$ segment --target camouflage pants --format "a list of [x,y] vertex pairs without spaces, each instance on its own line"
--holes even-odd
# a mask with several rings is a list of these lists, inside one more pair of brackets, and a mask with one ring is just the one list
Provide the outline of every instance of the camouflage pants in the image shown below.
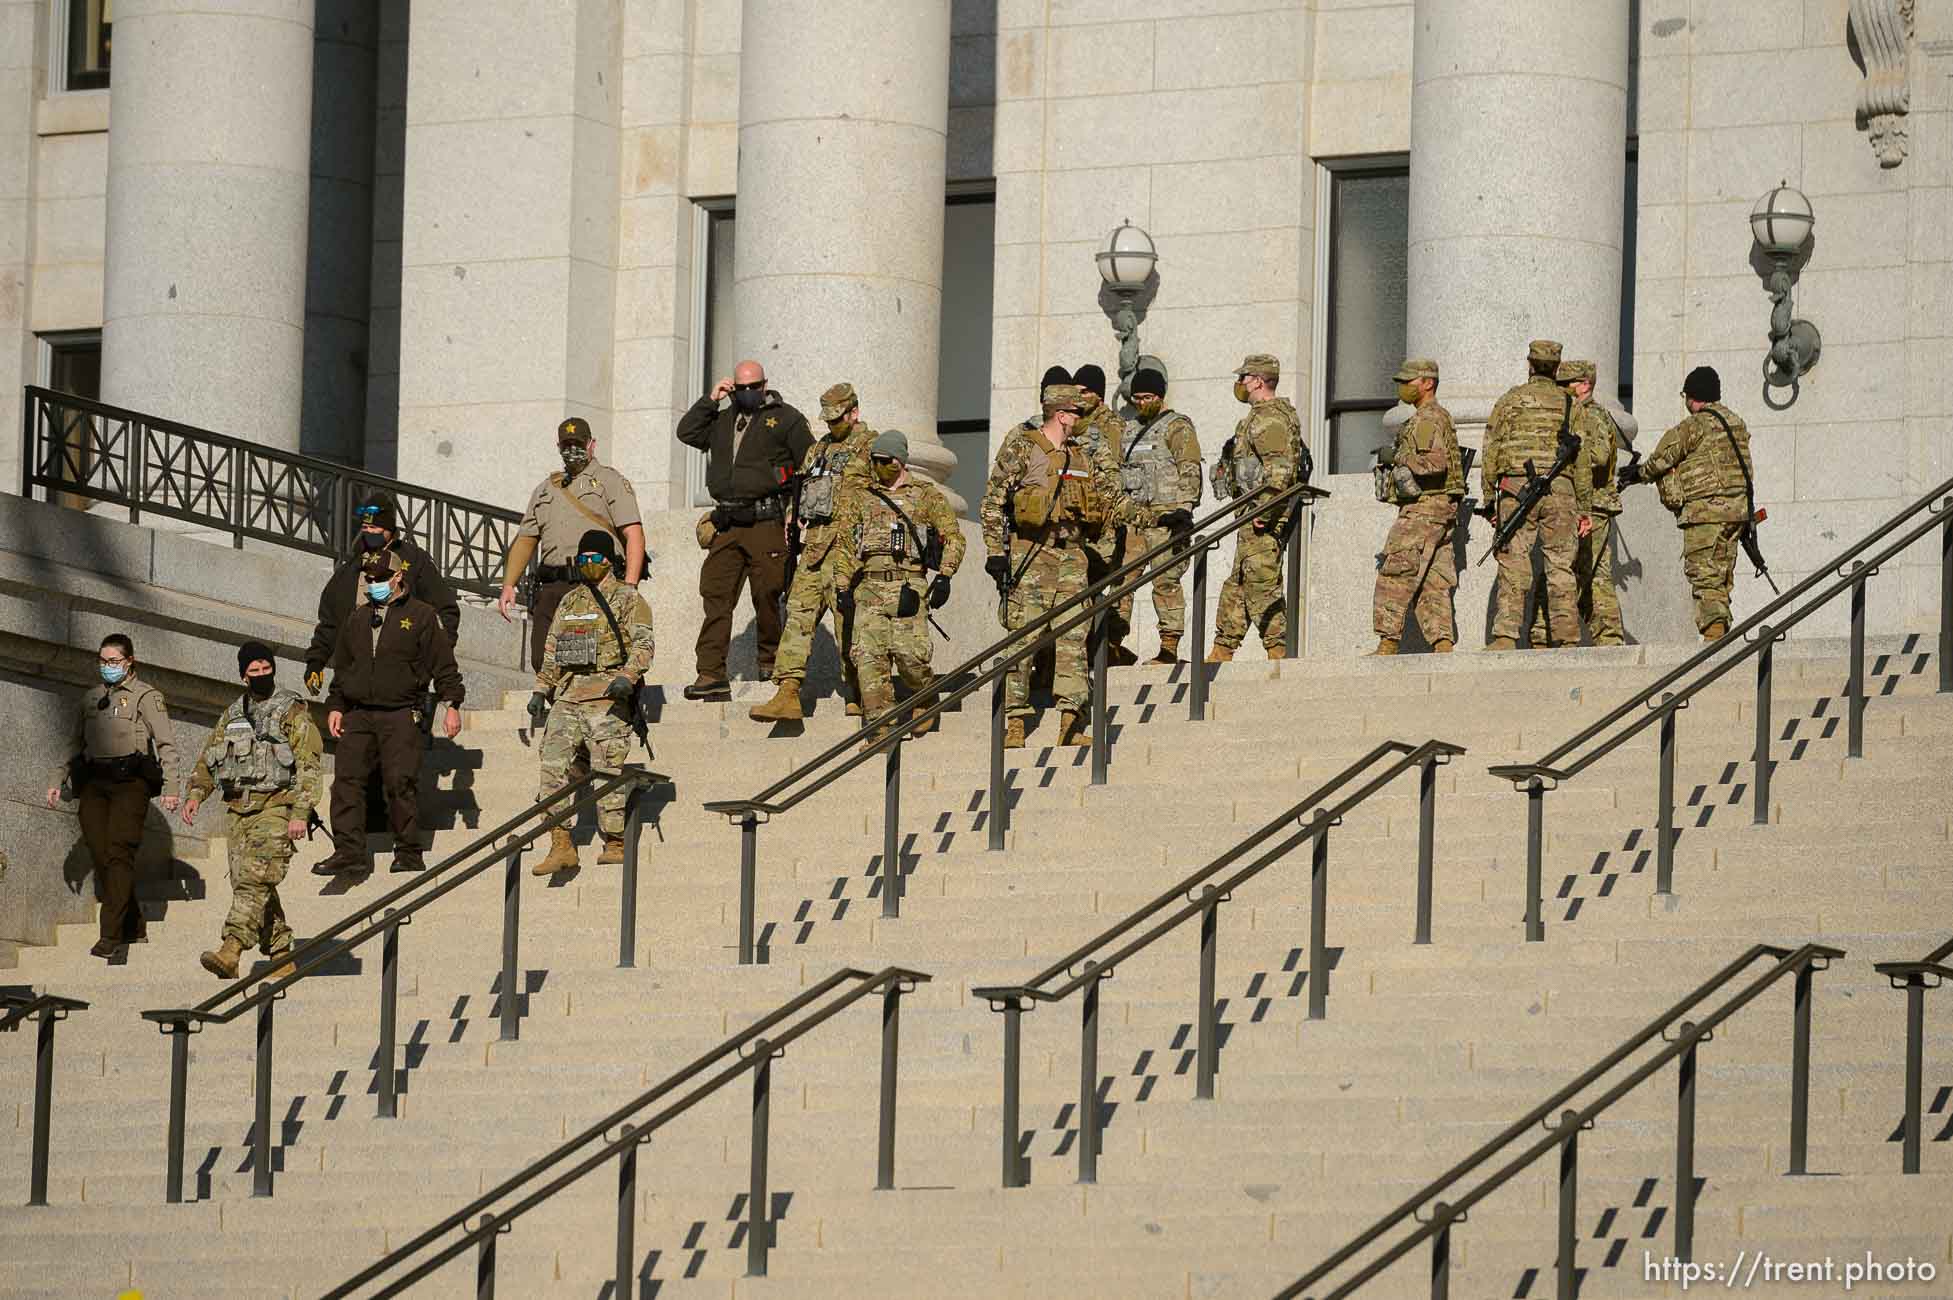
[[[1547,617],[1551,632],[1548,642],[1577,646],[1580,642],[1577,587],[1572,569],[1578,542],[1574,495],[1570,484],[1562,477],[1539,502],[1504,550],[1497,553],[1499,572],[1492,636],[1518,640],[1523,630],[1525,602],[1533,584],[1532,553],[1536,541],[1544,554]],[[1502,491],[1499,497],[1499,520],[1502,527],[1517,504],[1513,496]]]
[[292,935],[276,888],[285,877],[296,846],[286,831],[293,814],[290,806],[282,804],[247,813],[232,810],[227,817],[228,868],[233,900],[222,927],[222,937],[236,941],[243,948],[261,947],[267,954],[291,948]]
[[[1161,638],[1178,638],[1184,634],[1186,614],[1182,579],[1190,561],[1183,561],[1157,573],[1151,584],[1151,595]],[[1126,530],[1127,546],[1121,563],[1136,558],[1172,538],[1170,529],[1133,527]],[[1137,592],[1129,593],[1120,601],[1116,618],[1110,621],[1111,639],[1114,644],[1122,643],[1130,628],[1130,620]]]
[[827,550],[819,565],[803,565],[797,569],[787,597],[785,621],[776,655],[772,680],[776,683],[804,681],[815,632],[822,616],[833,610],[835,633],[839,644],[843,675],[848,691],[858,696],[850,649],[851,627],[834,608],[834,569],[839,547]]
[[[1625,632],[1617,594],[1614,588],[1609,540],[1614,520],[1613,516],[1596,513],[1592,516],[1593,527],[1588,537],[1579,540],[1573,567],[1578,594],[1578,612],[1594,645],[1619,645],[1625,642]],[[1544,609],[1536,606],[1533,624],[1533,641],[1538,643],[1546,639]]]
[[1736,522],[1707,522],[1681,525],[1683,570],[1692,590],[1696,625],[1699,632],[1718,622],[1728,625],[1731,619],[1730,603],[1741,524]]
[[[571,782],[579,749],[587,749],[591,768],[615,772],[627,762],[635,739],[625,704],[602,699],[583,703],[558,701],[550,710],[540,747],[540,771],[539,798],[547,798]],[[598,820],[601,833],[608,839],[623,836],[629,788],[621,785],[598,800]]]
[[[906,578],[887,572],[864,575],[855,586],[856,605],[851,656],[866,717],[893,705],[894,695],[890,666],[910,690],[920,689],[932,680],[930,631],[923,608],[926,603],[926,574],[917,573]],[[905,589],[916,592],[918,611],[905,619],[897,614],[898,603]]]
[[1379,638],[1395,640],[1401,637],[1409,611],[1415,606],[1418,623],[1426,642],[1456,641],[1453,611],[1453,592],[1457,584],[1456,564],[1451,542],[1457,507],[1445,496],[1426,502],[1421,500],[1402,507],[1386,538],[1376,581],[1373,602],[1373,627]]
[[[1005,630],[1016,630],[1082,590],[1087,583],[1087,552],[1074,542],[1061,545],[1050,543],[1040,546],[1014,589],[1006,606]],[[1086,648],[1089,620],[1082,620],[1055,643],[1052,690],[1060,708],[1081,712],[1089,705],[1089,685],[1086,672]],[[1029,689],[1030,657],[1014,666],[1006,678],[1006,712],[1011,716],[1025,716],[1032,712]],[[1034,544],[1017,538],[1013,543],[1012,565],[1014,573]]]
[[1252,525],[1237,532],[1234,566],[1221,588],[1217,613],[1215,644],[1231,650],[1240,647],[1251,624],[1257,628],[1264,647],[1284,643],[1287,625],[1283,603],[1282,580],[1283,541],[1281,528],[1272,524],[1261,530]]

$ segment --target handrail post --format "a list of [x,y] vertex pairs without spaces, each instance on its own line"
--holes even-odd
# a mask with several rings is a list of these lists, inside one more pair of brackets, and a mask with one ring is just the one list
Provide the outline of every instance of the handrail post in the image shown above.
[[1449,1278],[1451,1229],[1456,1217],[1452,1207],[1444,1201],[1437,1201],[1432,1208],[1433,1218],[1439,1225],[1439,1231],[1433,1235],[1430,1271],[1430,1300],[1449,1300]]
[[755,963],[756,860],[758,820],[756,814],[749,810],[739,819],[741,842],[740,855],[738,964],[750,965]]
[[1527,856],[1525,922],[1525,942],[1544,942],[1544,929],[1542,912],[1543,840],[1543,798],[1546,788],[1543,779],[1535,774],[1524,787],[1527,798]]
[[1006,725],[1006,672],[999,672],[992,682],[990,749],[989,812],[987,828],[987,850],[1000,851],[1004,849],[1009,815],[1005,773],[1004,736]]
[[1025,1186],[1027,1182],[1025,1163],[1018,1150],[1020,1129],[1021,1018],[1024,1009],[1023,998],[1012,995],[999,1008],[1004,1018],[1002,1113],[1002,1186],[1007,1189]]
[[1328,976],[1326,928],[1328,852],[1328,830],[1331,824],[1325,810],[1318,810],[1315,817],[1315,831],[1312,843],[1310,941],[1308,985],[1309,993],[1308,1020],[1325,1020]]
[[1197,1012],[1197,1051],[1196,1100],[1214,1099],[1218,1060],[1216,996],[1219,892],[1213,884],[1203,887],[1200,936],[1199,997]]
[[166,1150],[166,1203],[181,1204],[183,1185],[189,1026],[187,1020],[166,1023],[163,1030],[170,1040],[170,1097],[168,1107]]
[[1431,941],[1435,839],[1435,810],[1437,755],[1433,753],[1420,764],[1419,785],[1419,848],[1414,945],[1429,945]]
[[1693,1022],[1682,1021],[1678,1034],[1687,1045],[1678,1059],[1675,1182],[1674,1257],[1683,1263],[1692,1262],[1696,1194],[1694,1169],[1695,1161],[1697,1064],[1698,1037]]
[[623,969],[634,968],[638,895],[638,874],[647,799],[647,789],[641,784],[634,788],[627,802],[624,838],[624,859],[620,876],[621,889],[618,968]]
[[54,1027],[58,1017],[56,1005],[44,1005],[37,1014],[35,1073],[33,1108],[29,1206],[46,1206],[49,1157],[53,1076]]
[[[397,1082],[395,1066],[397,1026],[398,948],[400,922],[388,920],[383,933],[378,1053],[378,1095],[377,1116],[381,1118],[397,1118]],[[383,919],[393,918],[396,909],[385,910]]]
[[1094,977],[1082,989],[1080,1090],[1077,1110],[1079,1126],[1079,1152],[1078,1183],[1096,1184],[1100,1134],[1098,1095],[1098,1042],[1101,975],[1096,962],[1087,960],[1084,970]]
[[880,1085],[878,1120],[878,1157],[876,1190],[894,1190],[894,1179],[900,1020],[900,999],[906,991],[899,980],[886,985],[883,994]]
[[771,1244],[768,1210],[768,1151],[770,1108],[770,1068],[774,1053],[772,1044],[762,1037],[753,1043],[754,1061],[751,1120],[751,1157],[747,1222],[747,1277],[763,1277],[767,1275],[768,1251]]
[[1195,546],[1191,600],[1192,647],[1189,659],[1190,677],[1190,720],[1196,722],[1206,721],[1209,682],[1205,661],[1207,650],[1207,602],[1209,544],[1203,539]]
[[1093,647],[1090,684],[1091,766],[1090,784],[1097,786],[1106,784],[1109,753],[1109,714],[1106,682],[1109,648],[1106,624],[1108,611],[1102,605],[1091,619],[1090,632]]
[[1286,545],[1285,633],[1284,639],[1286,656],[1291,659],[1299,657],[1302,618],[1301,573],[1302,535],[1305,516],[1304,500],[1298,497],[1288,508]]
[[1769,820],[1769,802],[1772,771],[1771,751],[1772,741],[1772,685],[1774,645],[1778,634],[1766,623],[1757,630],[1759,646],[1756,675],[1756,718],[1754,764],[1754,801],[1753,824],[1766,825]]
[[1872,571],[1867,569],[1862,561],[1854,561],[1852,569],[1855,578],[1850,591],[1850,667],[1848,689],[1847,757],[1856,758],[1863,756],[1863,721],[1865,709],[1865,582]]
[[478,1226],[483,1235],[478,1241],[477,1278],[476,1290],[477,1300],[493,1300],[495,1289],[497,1242],[502,1227],[492,1214],[484,1214]]
[[1921,1165],[1924,1011],[1923,995],[1926,989],[1923,975],[1915,973],[1907,977],[1905,987],[1907,996],[1906,1027],[1905,1102],[1903,1129],[1902,1172],[1908,1175],[1918,1175]]
[[1953,496],[1941,501],[1941,512],[1946,522],[1941,526],[1940,621],[1938,652],[1939,668],[1939,693],[1953,692]]
[[[147,458],[147,445],[144,429],[133,421],[128,424],[126,435],[130,443],[131,470],[127,486],[130,502],[129,523],[140,523]],[[346,553],[343,549],[338,554]]]
[[257,1008],[257,1020],[254,1093],[255,1113],[253,1132],[253,1197],[270,1197],[273,1193],[271,1125],[271,1100],[273,1039],[273,1013],[277,997],[266,997]]
[[894,739],[885,752],[885,786],[881,917],[886,918],[899,918],[899,897],[901,889],[900,818],[902,753],[907,732],[906,727],[896,730]]
[[1810,1044],[1812,1024],[1812,989],[1815,959],[1806,959],[1798,968],[1794,989],[1791,1091],[1790,1175],[1804,1175],[1807,1171],[1810,1067]]
[[[636,1202],[637,1143],[633,1141],[620,1152],[617,1203],[617,1219],[613,1300],[635,1300],[636,1262],[634,1239]],[[628,1121],[620,1127],[619,1140],[632,1138],[637,1131]]]
[[519,947],[521,859],[523,849],[519,843],[509,846],[505,856],[500,1019],[499,1035],[500,1041],[518,1041],[520,1032],[520,999],[522,994],[518,955]]
[[1569,1109],[1562,1112],[1561,1123],[1564,1134],[1561,1144],[1558,1204],[1558,1253],[1556,1263],[1556,1300],[1575,1300],[1577,1293],[1577,1271],[1576,1267],[1577,1227],[1578,1135],[1582,1128],[1576,1112]]
[[1657,868],[1655,893],[1659,895],[1673,895],[1674,833],[1674,783],[1676,708],[1671,704],[1663,710],[1660,726],[1657,807]]

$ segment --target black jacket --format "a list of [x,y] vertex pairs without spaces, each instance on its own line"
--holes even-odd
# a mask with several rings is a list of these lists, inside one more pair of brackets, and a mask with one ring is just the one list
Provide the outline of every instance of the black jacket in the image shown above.
[[[305,659],[307,673],[323,669],[332,656],[339,629],[356,606],[363,579],[361,573],[362,553],[336,569],[321,591],[318,606],[318,620]],[[461,614],[456,594],[428,554],[404,538],[396,537],[390,548],[406,563],[406,594],[434,607],[441,626],[446,630],[451,647],[457,645]]]
[[798,470],[813,439],[802,413],[782,401],[778,393],[769,389],[734,457],[734,425],[737,413],[732,403],[718,404],[708,395],[695,402],[680,419],[675,433],[680,443],[709,452],[706,485],[714,500],[723,503],[753,501],[780,491],[787,477]]
[[466,695],[449,639],[432,606],[411,597],[385,607],[385,621],[375,646],[371,622],[372,606],[362,606],[341,624],[330,665],[333,676],[326,703],[329,709],[342,711],[354,705],[378,709],[402,709],[417,706],[423,683],[432,681],[441,699],[458,706]]

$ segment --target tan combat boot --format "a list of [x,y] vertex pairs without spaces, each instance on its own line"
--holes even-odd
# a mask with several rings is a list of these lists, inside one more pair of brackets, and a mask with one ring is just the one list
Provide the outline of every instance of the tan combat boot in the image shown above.
[[1160,648],[1158,653],[1151,662],[1162,665],[1172,665],[1178,662],[1178,648],[1180,639],[1179,635],[1162,634]]
[[784,679],[776,684],[776,692],[770,700],[756,705],[749,710],[749,718],[757,722],[791,722],[803,720],[805,716],[799,696],[800,684],[797,679]]
[[267,960],[275,964],[268,977],[273,980],[279,980],[295,973],[296,968],[292,960],[292,948],[288,947],[267,953]]
[[1370,654],[1370,657],[1379,657],[1394,656],[1399,653],[1399,642],[1396,638],[1381,637],[1377,646]]
[[1230,662],[1234,657],[1232,648],[1216,643],[1210,649],[1204,662],[1211,664]]
[[[938,698],[933,678],[931,683],[917,692],[914,697],[918,702],[912,709],[910,716],[925,712],[935,704]],[[941,715],[937,714],[917,723],[910,732],[911,738],[917,738],[935,731],[939,728]]]
[[1434,653],[1443,654],[1453,653],[1454,643],[1450,638],[1439,638],[1433,643],[1431,648]]
[[1285,642],[1278,641],[1271,644],[1265,644],[1265,654],[1267,659],[1272,661],[1286,659],[1288,656]]
[[623,837],[604,835],[603,840],[603,848],[596,860],[596,865],[621,865],[625,860],[625,847]]
[[1062,746],[1086,746],[1091,744],[1089,715],[1079,711],[1061,710],[1060,728],[1057,743]]
[[1725,622],[1718,621],[1712,623],[1702,630],[1702,635],[1705,642],[1717,642],[1727,634],[1727,626]]
[[862,716],[863,711],[860,703],[858,699],[851,699],[846,702],[844,713],[845,711],[845,716],[854,717]]
[[1516,642],[1512,637],[1493,637],[1487,646],[1487,650],[1495,652],[1516,650]]
[[221,979],[235,979],[238,974],[239,961],[243,951],[242,946],[235,938],[226,937],[217,950],[203,952],[200,957],[200,963],[207,971]]
[[1007,719],[1003,744],[1004,749],[1023,749],[1026,744],[1026,730],[1025,721],[1022,716],[1014,716]]
[[550,852],[532,867],[532,875],[547,876],[574,869],[578,866],[577,849],[567,828],[559,826],[552,830]]

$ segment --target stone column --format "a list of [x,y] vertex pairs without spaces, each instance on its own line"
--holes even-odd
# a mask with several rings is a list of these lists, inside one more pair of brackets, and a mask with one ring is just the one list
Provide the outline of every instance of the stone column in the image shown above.
[[1417,0],[1413,49],[1407,351],[1439,360],[1443,371],[1442,399],[1471,443],[1477,444],[1496,396],[1525,377],[1525,343],[1536,336],[1561,340],[1569,358],[1593,358],[1600,372],[1599,392],[1612,396],[1618,382],[1621,250],[1630,20],[1628,0],[1590,0],[1573,22],[1564,0]]
[[878,428],[900,428],[909,435],[915,468],[942,485],[956,461],[936,436],[939,333],[950,44],[951,0],[908,0],[895,19],[889,7],[860,0],[743,0],[734,316],[741,353],[761,360],[774,387],[815,421],[818,392],[844,379],[859,388],[865,416]]
[[115,12],[114,127],[109,136],[104,307],[103,391],[107,401],[289,450],[298,449],[303,381],[315,0],[229,0],[219,8],[201,0],[120,0]]

